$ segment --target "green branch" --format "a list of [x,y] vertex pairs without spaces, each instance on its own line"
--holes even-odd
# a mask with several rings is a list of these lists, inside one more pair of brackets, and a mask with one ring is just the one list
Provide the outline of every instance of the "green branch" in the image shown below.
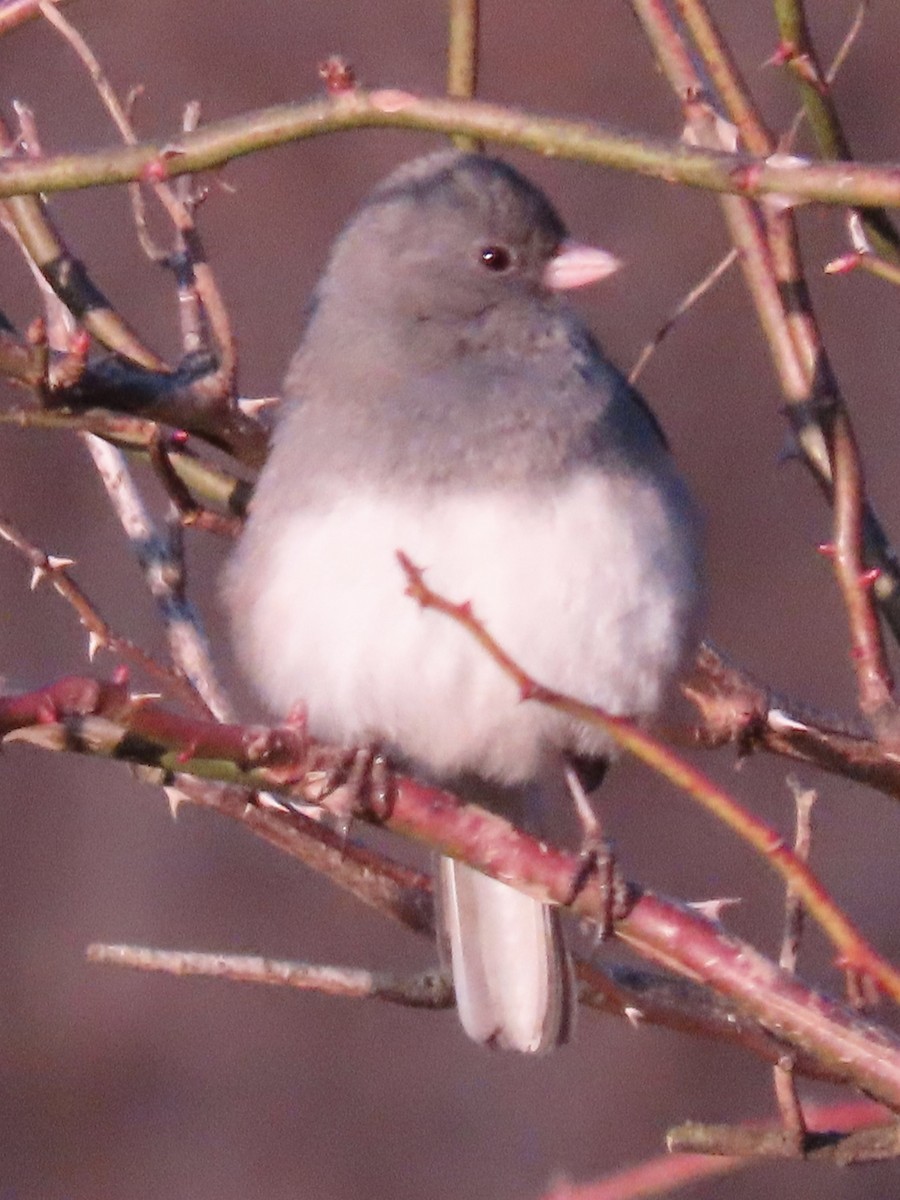
[[213,168],[255,151],[297,140],[346,130],[372,127],[414,129],[445,134],[455,133],[553,156],[598,164],[704,189],[753,197],[777,194],[830,204],[900,206],[900,166],[847,163],[774,164],[743,155],[732,155],[685,145],[677,141],[633,137],[599,123],[548,117],[475,101],[414,96],[409,93],[385,89],[369,92],[360,90],[337,96],[278,106],[215,123],[166,143],[149,142],[92,153],[0,162],[0,198],[29,193],[62,191],[143,179],[158,180]]

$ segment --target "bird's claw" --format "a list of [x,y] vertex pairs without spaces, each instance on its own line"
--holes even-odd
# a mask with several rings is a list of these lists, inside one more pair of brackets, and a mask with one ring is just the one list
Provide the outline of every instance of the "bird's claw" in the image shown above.
[[370,816],[380,821],[390,814],[393,778],[386,758],[374,745],[368,744],[349,750],[331,767],[323,781],[319,801],[322,807],[336,819],[345,836],[354,817],[361,815]]

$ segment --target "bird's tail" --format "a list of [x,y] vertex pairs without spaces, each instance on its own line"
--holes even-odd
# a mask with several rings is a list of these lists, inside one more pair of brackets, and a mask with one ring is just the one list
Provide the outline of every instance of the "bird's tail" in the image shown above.
[[442,946],[452,971],[458,1011],[464,1029],[475,1041],[528,1053],[544,1052],[568,1040],[574,1023],[574,979],[556,910],[453,859],[442,858],[439,864],[438,907]]

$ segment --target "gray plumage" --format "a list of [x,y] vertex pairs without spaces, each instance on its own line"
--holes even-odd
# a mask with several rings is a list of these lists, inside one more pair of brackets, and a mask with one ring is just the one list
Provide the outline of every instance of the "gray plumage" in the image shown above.
[[[461,628],[436,613],[421,611],[407,596],[395,552],[402,549],[428,573],[429,584],[453,600],[469,600],[498,642],[541,682],[619,713],[644,717],[656,711],[693,641],[700,588],[697,525],[692,503],[652,415],[558,295],[564,262],[603,274],[603,261],[567,252],[563,223],[540,191],[511,168],[491,158],[448,151],[404,165],[372,193],[339,237],[317,288],[307,327],[285,382],[286,404],[226,586],[239,655],[262,696],[277,713],[305,701],[312,734],[349,745],[375,740],[422,774],[538,827],[546,781],[559,773],[564,752],[602,758],[613,750],[602,734],[519,698],[515,686]],[[532,1052],[564,1040],[573,1016],[570,974],[557,919],[539,903],[458,864],[441,865],[442,925],[464,1027],[478,1040]]]

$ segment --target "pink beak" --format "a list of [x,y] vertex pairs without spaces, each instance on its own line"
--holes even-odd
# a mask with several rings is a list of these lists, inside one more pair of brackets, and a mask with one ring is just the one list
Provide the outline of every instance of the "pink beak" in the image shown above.
[[600,281],[613,273],[622,266],[622,262],[607,251],[567,239],[561,243],[558,250],[545,269],[543,278],[546,286],[555,291],[577,288]]

